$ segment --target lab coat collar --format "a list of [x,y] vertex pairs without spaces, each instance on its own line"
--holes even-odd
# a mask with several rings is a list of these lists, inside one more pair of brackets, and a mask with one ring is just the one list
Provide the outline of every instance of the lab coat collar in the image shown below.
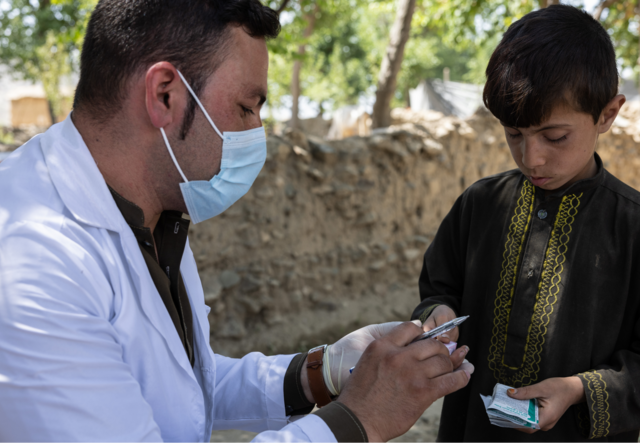
[[121,214],[93,157],[69,115],[63,122],[54,125],[45,132],[41,139],[41,146],[51,179],[65,206],[78,221],[88,225],[113,231],[120,234],[121,244],[125,255],[124,260],[129,266],[144,311],[154,326],[164,338],[178,364],[195,380],[194,373],[179,337],[176,333],[171,318],[162,302],[145,263],[134,235]]
[[81,135],[76,128],[70,115],[62,122],[54,125],[42,135],[41,144],[45,160],[53,183],[67,209],[71,212],[77,220],[85,224],[118,232],[122,231],[126,225],[110,193],[105,181]]

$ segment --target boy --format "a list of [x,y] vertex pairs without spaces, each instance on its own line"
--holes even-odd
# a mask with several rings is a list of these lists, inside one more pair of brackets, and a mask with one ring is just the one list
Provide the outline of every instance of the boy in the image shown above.
[[[465,191],[447,215],[425,255],[419,286],[422,301],[412,315],[423,320],[425,331],[463,314],[471,316],[460,330],[452,330],[447,336],[473,349],[468,358],[477,369],[467,388],[445,398],[438,441],[579,441],[587,439],[637,442],[640,425],[640,194],[608,173],[595,151],[598,136],[610,128],[626,98],[617,94],[618,80],[614,50],[607,32],[590,16],[574,7],[557,5],[528,14],[509,28],[489,61],[484,97],[485,106],[501,121],[512,155],[519,169],[482,179]],[[530,434],[491,425],[479,394],[490,395],[497,382],[516,388],[509,394],[516,399],[539,398],[541,431]]]

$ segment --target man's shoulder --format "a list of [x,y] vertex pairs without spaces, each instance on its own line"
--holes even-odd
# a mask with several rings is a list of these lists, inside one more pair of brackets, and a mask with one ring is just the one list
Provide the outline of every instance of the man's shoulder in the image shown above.
[[48,168],[40,144],[40,136],[36,136],[8,156],[0,165],[0,193],[3,197],[0,201],[0,239],[16,223],[23,224],[31,222],[46,223],[54,219],[58,220],[64,217],[64,205],[51,180]]

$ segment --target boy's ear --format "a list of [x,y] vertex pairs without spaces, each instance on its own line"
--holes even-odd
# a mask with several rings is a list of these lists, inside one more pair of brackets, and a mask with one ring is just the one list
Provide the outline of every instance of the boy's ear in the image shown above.
[[600,115],[598,132],[601,134],[606,132],[610,129],[621,108],[626,101],[626,97],[622,94],[618,94],[607,104]]

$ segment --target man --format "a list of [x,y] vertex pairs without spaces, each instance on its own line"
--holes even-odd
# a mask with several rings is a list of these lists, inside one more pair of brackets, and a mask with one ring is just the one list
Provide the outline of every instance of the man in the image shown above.
[[[247,192],[264,162],[266,145],[259,112],[266,98],[268,59],[265,38],[275,37],[280,29],[276,14],[255,0],[100,0],[90,20],[81,59],[81,72],[72,116],[16,151],[0,167],[0,417],[0,440],[37,440],[155,440],[208,441],[212,430],[233,428],[260,431],[259,440],[347,441],[387,440],[405,432],[434,400],[467,385],[472,367],[459,368],[468,348],[461,348],[450,357],[443,345],[431,339],[407,346],[422,330],[414,324],[372,326],[355,332],[329,347],[304,355],[266,357],[255,352],[237,360],[213,354],[209,346],[208,310],[186,235],[190,221],[181,215],[186,212],[196,224],[221,213]],[[322,405],[330,401],[328,390],[339,398],[317,412],[291,423],[288,417],[309,412],[315,403]],[[349,368],[363,355],[346,387],[335,385],[349,376]]]

